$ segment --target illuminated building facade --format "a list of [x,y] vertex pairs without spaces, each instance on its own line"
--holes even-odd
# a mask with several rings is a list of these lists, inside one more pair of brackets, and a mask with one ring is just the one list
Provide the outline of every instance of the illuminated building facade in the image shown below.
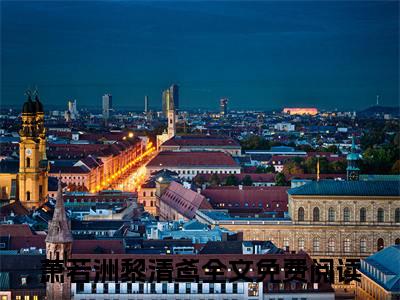
[[318,114],[318,112],[317,108],[284,108],[283,111],[283,113],[286,113],[292,115],[314,115]]

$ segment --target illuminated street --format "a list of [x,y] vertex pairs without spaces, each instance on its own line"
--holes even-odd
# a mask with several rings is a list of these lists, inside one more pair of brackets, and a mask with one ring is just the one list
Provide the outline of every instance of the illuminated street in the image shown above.
[[157,153],[156,149],[151,142],[147,146],[146,151],[122,169],[120,175],[113,181],[111,181],[107,189],[113,189],[125,191],[132,192],[140,190],[140,186],[146,179],[146,170],[145,166]]

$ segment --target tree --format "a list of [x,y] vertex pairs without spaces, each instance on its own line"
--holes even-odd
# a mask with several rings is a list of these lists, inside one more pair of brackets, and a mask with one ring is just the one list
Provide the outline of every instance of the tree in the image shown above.
[[200,176],[196,176],[195,180],[194,180],[196,185],[198,186],[202,186],[206,181],[203,175],[198,175]]
[[238,185],[238,181],[236,177],[232,174],[230,174],[230,175],[226,177],[224,184],[224,185],[229,186],[236,186]]
[[259,165],[258,167],[257,165],[257,169],[256,167],[255,173],[274,173],[275,169],[273,166],[265,166]]
[[245,186],[252,186],[253,182],[252,178],[250,177],[252,176],[246,175],[245,175],[242,181],[242,184]]
[[275,184],[278,186],[284,186],[288,185],[288,181],[287,183],[286,178],[284,174],[282,173],[278,173],[275,177]]
[[216,173],[213,173],[210,178],[210,185],[212,186],[216,186],[220,185],[221,181],[219,177]]
[[391,172],[394,174],[400,174],[400,160],[397,160],[392,167]]
[[269,141],[268,141],[262,137],[257,135],[252,135],[244,139],[240,142],[243,150],[251,150],[270,149],[270,145]]
[[296,161],[290,160],[285,163],[283,169],[283,173],[286,175],[291,175],[304,174],[304,170],[301,168],[300,164],[295,162]]

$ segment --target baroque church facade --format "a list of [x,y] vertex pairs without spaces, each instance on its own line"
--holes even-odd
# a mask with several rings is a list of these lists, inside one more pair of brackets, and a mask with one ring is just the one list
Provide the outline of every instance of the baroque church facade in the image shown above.
[[[20,138],[19,147],[19,156],[18,169],[16,170],[9,168],[0,173],[0,182],[2,193],[2,200],[9,200],[9,202],[19,201],[23,206],[29,210],[37,208],[45,202],[48,194],[48,179],[49,163],[46,156],[46,130],[44,126],[44,113],[43,106],[37,94],[32,101],[32,96],[28,95],[28,100],[24,103],[22,111],[22,124],[19,133]],[[12,163],[4,160],[3,164]]]

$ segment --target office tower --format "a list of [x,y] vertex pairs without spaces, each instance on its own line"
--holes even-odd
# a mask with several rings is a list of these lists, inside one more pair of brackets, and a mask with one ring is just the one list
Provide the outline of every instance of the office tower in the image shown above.
[[228,113],[228,100],[227,98],[224,98],[220,99],[220,115],[222,116],[226,116]]
[[104,94],[102,98],[102,112],[104,121],[107,123],[107,122],[110,117],[110,112],[112,109],[112,95],[110,94]]
[[148,105],[149,104],[148,100],[149,102],[147,94],[144,99],[144,113],[147,114],[148,112]]
[[77,107],[77,103],[76,100],[71,100],[69,101],[68,102],[68,111],[66,112],[66,116],[69,111],[69,113],[70,119],[74,120],[77,119],[78,115]]
[[162,96],[162,107],[163,115],[166,116],[168,115],[168,111],[171,109],[173,109],[173,101],[171,101],[171,94],[169,89],[165,90],[164,89]]
[[173,108],[176,110],[180,109],[179,108],[179,86],[176,84],[174,84],[169,88],[171,100],[173,101]]

